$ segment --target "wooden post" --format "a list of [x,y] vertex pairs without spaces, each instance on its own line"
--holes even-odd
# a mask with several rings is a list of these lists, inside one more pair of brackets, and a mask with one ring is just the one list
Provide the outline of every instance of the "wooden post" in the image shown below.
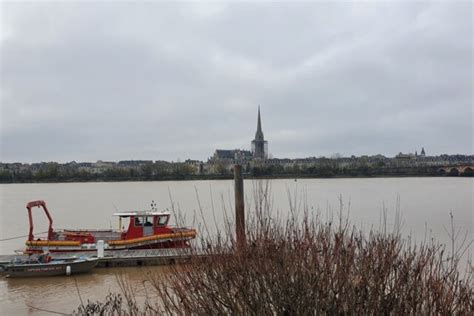
[[246,238],[245,235],[245,222],[244,199],[244,191],[242,170],[242,166],[235,164],[234,167],[234,178],[235,186],[234,184],[235,196],[235,213],[236,233],[236,237],[237,247],[240,248],[245,245]]

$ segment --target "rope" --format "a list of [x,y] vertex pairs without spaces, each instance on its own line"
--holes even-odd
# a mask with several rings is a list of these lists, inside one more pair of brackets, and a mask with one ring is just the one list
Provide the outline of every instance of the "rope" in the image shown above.
[[[0,239],[0,242],[5,241],[17,239],[22,238],[28,237],[30,235],[20,235],[22,236],[8,237],[10,238]],[[48,231],[44,231],[46,232],[42,232],[35,234],[38,235],[48,233]]]
[[27,302],[26,305],[26,306],[30,307],[29,308],[41,311],[50,313],[54,314],[65,315],[73,315],[71,314],[65,313],[52,310],[45,309],[36,307],[28,304]]

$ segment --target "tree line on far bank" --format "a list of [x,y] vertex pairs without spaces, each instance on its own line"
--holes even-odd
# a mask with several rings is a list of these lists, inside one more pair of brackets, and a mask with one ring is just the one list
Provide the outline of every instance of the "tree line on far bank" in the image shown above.
[[[49,182],[82,182],[105,181],[145,181],[180,180],[230,179],[233,175],[233,168],[222,163],[214,165],[213,169],[204,172],[199,166],[185,163],[149,163],[134,167],[111,167],[92,171],[71,166],[52,162],[43,164],[39,169],[34,170],[30,168],[16,169],[6,169],[0,170],[0,183]],[[377,164],[372,165],[364,164],[342,167],[335,164],[316,164],[284,166],[283,165],[267,164],[253,165],[249,163],[244,165],[245,176],[251,178],[295,178],[299,177],[316,178],[346,177],[421,176],[473,176],[472,170],[468,170],[461,174],[456,170],[449,172],[440,172],[438,167],[432,166],[389,166]]]

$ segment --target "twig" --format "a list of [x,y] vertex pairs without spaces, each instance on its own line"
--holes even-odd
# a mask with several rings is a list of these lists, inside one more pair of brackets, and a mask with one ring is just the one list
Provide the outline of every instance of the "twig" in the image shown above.
[[30,308],[41,311],[50,313],[54,314],[63,315],[72,315],[74,314],[60,312],[46,309],[40,308],[30,305],[27,303],[26,302],[26,306],[28,306]]

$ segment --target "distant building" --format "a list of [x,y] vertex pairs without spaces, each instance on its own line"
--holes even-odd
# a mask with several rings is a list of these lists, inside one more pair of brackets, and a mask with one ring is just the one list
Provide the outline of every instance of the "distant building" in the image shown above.
[[212,160],[238,160],[236,161],[243,160],[249,160],[252,158],[252,154],[250,151],[237,149],[231,150],[225,150],[217,149],[214,154],[212,158]]
[[395,158],[401,160],[409,160],[414,158],[416,156],[412,153],[404,154],[405,153],[399,152],[400,153],[396,155]]
[[233,159],[234,155],[234,150],[227,150],[217,149],[214,154],[212,158],[214,160],[220,160],[229,159]]
[[405,154],[401,152],[395,156],[396,159],[401,160],[420,159],[426,157],[426,155],[424,147],[423,146],[419,155],[417,151],[415,151],[414,155],[413,153],[409,153]]
[[261,125],[260,106],[258,109],[257,129],[254,140],[252,140],[251,144],[252,148],[251,151],[238,149],[229,150],[221,149],[217,149],[209,160],[211,162],[218,162],[231,163],[248,161],[255,160],[266,160],[268,157],[268,143],[269,142],[265,141]]
[[424,148],[423,146],[420,154],[421,157],[425,157],[426,155]]
[[251,142],[252,154],[253,158],[256,159],[267,159],[268,157],[268,142],[264,140],[264,136],[261,125],[260,106],[258,109],[258,113],[257,130],[255,135],[255,139]]
[[124,160],[118,162],[118,165],[130,167],[139,166],[148,164],[152,164],[154,162],[151,160]]

